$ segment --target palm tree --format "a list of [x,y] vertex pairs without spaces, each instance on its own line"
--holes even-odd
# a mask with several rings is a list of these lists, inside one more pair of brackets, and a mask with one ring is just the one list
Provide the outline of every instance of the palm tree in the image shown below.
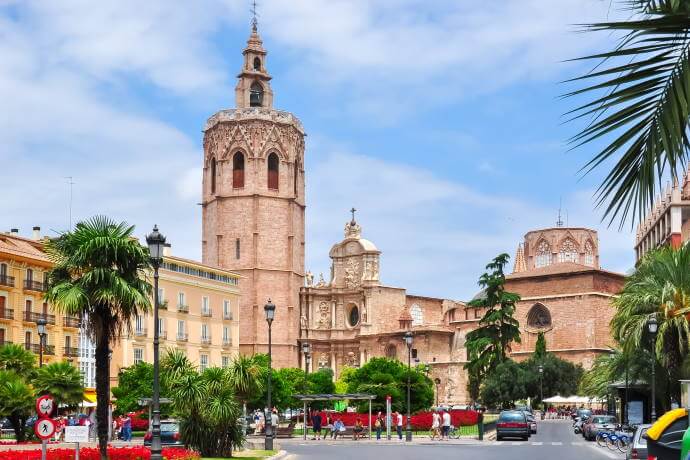
[[[623,347],[625,353],[634,353],[652,346],[661,369],[667,377],[669,390],[664,406],[669,409],[671,400],[680,401],[680,389],[678,381],[687,355],[690,330],[687,317],[690,313],[690,245],[686,244],[678,249],[664,247],[650,253],[642,259],[634,272],[627,280],[618,298],[613,301],[617,309],[611,322],[611,329],[614,337]],[[647,331],[647,323],[653,315],[659,324],[655,343],[649,344],[651,338]]]
[[21,377],[28,378],[32,375],[35,369],[36,355],[27,350],[23,346],[16,344],[6,344],[0,348],[0,369],[14,372]]
[[38,395],[44,394],[48,394],[52,395],[58,407],[63,404],[69,406],[75,406],[83,400],[84,390],[80,371],[70,363],[63,361],[48,364],[38,369],[32,383]]
[[86,221],[78,223],[73,231],[64,234],[46,244],[46,250],[54,265],[48,276],[48,287],[45,297],[57,311],[67,315],[80,317],[85,323],[88,336],[95,344],[98,437],[101,456],[103,460],[107,459],[109,385],[109,347],[123,331],[131,329],[131,320],[137,315],[145,313],[151,309],[149,297],[152,287],[146,279],[146,271],[150,266],[148,251],[132,237],[134,228],[123,222],[118,224],[104,216],[97,216]]
[[245,423],[247,412],[247,403],[255,396],[262,393],[264,388],[264,382],[266,381],[268,369],[264,366],[254,357],[239,355],[234,358],[227,373],[236,396],[241,401],[243,409],[243,423]]
[[597,191],[597,204],[605,206],[605,215],[611,222],[619,216],[621,227],[631,212],[633,222],[653,203],[656,188],[668,175],[677,178],[688,162],[690,99],[690,23],[690,3],[686,0],[625,0],[621,2],[631,10],[632,18],[624,21],[595,23],[587,26],[587,30],[622,33],[621,41],[613,50],[579,58],[583,60],[594,60],[599,63],[591,72],[570,81],[586,81],[588,86],[568,93],[568,97],[593,94],[590,100],[569,113],[574,119],[587,118],[589,122],[583,130],[570,140],[575,147],[596,142],[608,136],[614,136],[583,168],[587,173],[601,166],[616,162]]
[[26,419],[34,412],[35,395],[32,387],[13,371],[5,370],[0,370],[0,417],[7,417],[10,421],[15,433],[16,441],[21,442],[25,440],[25,433]]

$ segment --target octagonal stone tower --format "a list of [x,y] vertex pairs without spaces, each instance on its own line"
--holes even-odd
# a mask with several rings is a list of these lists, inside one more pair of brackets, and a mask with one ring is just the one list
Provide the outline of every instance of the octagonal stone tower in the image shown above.
[[209,118],[204,129],[204,144],[202,242],[202,258],[204,263],[235,271],[241,274],[240,327],[240,353],[248,354],[267,351],[268,332],[263,307],[269,297],[277,307],[273,327],[273,354],[276,367],[296,366],[298,362],[297,337],[299,329],[299,288],[303,285],[304,269],[305,201],[304,174],[304,131],[300,121],[291,113],[275,110],[270,82],[271,78],[266,69],[266,53],[254,24],[244,52],[243,64],[235,91],[237,108],[219,111]]

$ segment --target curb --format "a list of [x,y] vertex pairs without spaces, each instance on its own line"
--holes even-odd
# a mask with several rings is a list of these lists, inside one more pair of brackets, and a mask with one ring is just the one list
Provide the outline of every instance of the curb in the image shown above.
[[268,457],[264,460],[280,460],[286,457],[287,456],[287,452],[284,450],[280,450],[279,452],[274,455],[270,457]]

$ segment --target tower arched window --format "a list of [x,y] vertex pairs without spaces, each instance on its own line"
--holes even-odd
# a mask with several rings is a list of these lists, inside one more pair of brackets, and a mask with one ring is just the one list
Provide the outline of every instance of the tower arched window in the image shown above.
[[279,190],[279,161],[278,157],[275,153],[271,153],[268,157],[268,189]]
[[299,168],[299,164],[296,160],[293,166],[293,185],[295,198],[297,197],[298,193],[298,180]]
[[566,238],[562,243],[559,249],[559,255],[558,255],[560,263],[567,262],[578,262],[578,249],[576,243],[570,238]]
[[244,187],[244,178],[245,164],[244,155],[240,152],[236,152],[233,157],[233,188],[240,188]]
[[535,263],[535,267],[537,268],[546,266],[550,265],[552,261],[552,257],[550,245],[546,241],[542,240],[538,243],[536,252]]
[[414,303],[410,309],[410,314],[412,318],[412,326],[419,326],[423,324],[423,314],[422,310],[420,306]]
[[592,266],[594,266],[594,249],[593,244],[592,242],[588,240],[585,244],[584,250],[585,254],[585,265]]
[[534,329],[547,329],[551,327],[552,323],[551,315],[549,310],[542,303],[536,303],[529,311],[527,317],[527,322],[528,326]]
[[253,70],[258,71],[262,70],[261,69],[261,61],[259,57],[255,57],[253,61]]
[[250,107],[261,107],[263,104],[263,88],[259,82],[253,82],[250,88]]
[[210,167],[211,183],[211,193],[215,195],[216,189],[216,159],[212,158]]

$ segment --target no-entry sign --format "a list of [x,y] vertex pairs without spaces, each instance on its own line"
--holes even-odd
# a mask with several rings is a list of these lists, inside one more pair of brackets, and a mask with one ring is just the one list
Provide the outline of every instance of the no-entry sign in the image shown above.
[[36,421],[34,427],[34,431],[37,437],[43,440],[46,440],[50,438],[54,435],[56,428],[55,422],[51,419],[47,418],[43,418]]
[[36,400],[36,411],[39,418],[45,418],[50,416],[53,411],[54,407],[54,399],[49,395],[45,395],[40,397]]

